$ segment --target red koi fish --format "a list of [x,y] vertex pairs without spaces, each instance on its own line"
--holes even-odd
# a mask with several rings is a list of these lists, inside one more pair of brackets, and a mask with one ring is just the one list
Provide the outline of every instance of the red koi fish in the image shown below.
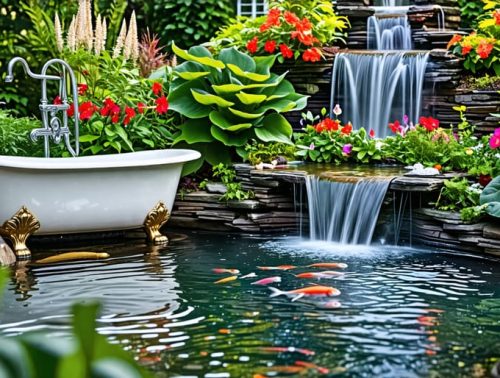
[[344,269],[348,267],[348,265],[344,263],[316,263],[314,264],[308,265],[308,267],[327,268],[335,268]]
[[277,276],[272,276],[274,277],[270,277],[259,280],[251,283],[251,285],[268,285],[268,284],[281,282],[281,277]]
[[221,284],[233,281],[239,278],[237,277],[239,276],[230,276],[225,278],[224,278],[214,282],[216,284]]
[[304,367],[309,369],[313,369],[317,371],[318,373],[323,374],[328,374],[330,370],[324,367],[321,367],[313,363],[308,362],[304,361],[295,361],[295,365]]
[[221,274],[228,273],[235,275],[239,274],[241,272],[237,269],[231,269],[219,268],[215,268],[211,271],[217,274]]
[[329,271],[325,271],[321,272],[311,272],[301,273],[297,275],[294,276],[298,278],[314,279],[329,278],[338,277],[343,275],[345,274],[341,272]]
[[261,266],[256,267],[261,270],[282,270],[284,271],[294,269],[298,267],[291,265],[281,265],[275,267]]
[[336,288],[325,286],[315,285],[307,287],[293,290],[289,291],[282,291],[278,289],[273,287],[268,287],[272,292],[270,297],[274,297],[284,295],[289,297],[293,297],[292,302],[297,300],[305,296],[335,296],[340,295],[340,291]]

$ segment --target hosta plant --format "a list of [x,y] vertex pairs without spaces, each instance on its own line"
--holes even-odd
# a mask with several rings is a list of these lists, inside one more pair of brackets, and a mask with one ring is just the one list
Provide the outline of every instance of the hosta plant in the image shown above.
[[[244,146],[252,139],[263,142],[281,142],[291,144],[292,127],[280,113],[303,109],[307,102],[307,97],[296,93],[291,83],[284,79],[285,75],[279,76],[269,71],[275,60],[275,56],[253,58],[233,48],[223,49],[215,58],[205,47],[195,46],[186,51],[173,44],[173,52],[185,61],[174,69],[175,78],[172,82],[168,98],[170,108],[185,117],[185,122],[179,126],[179,131],[174,140],[174,145],[186,145],[200,151],[207,162],[212,165],[221,163],[229,164],[238,152],[241,157],[245,155]],[[200,161],[195,169],[199,168],[204,161]]]

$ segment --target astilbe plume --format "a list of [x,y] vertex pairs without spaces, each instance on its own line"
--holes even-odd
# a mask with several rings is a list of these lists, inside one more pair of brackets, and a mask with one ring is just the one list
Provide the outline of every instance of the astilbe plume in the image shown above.
[[151,34],[148,29],[147,33],[142,34],[141,40],[139,46],[139,64],[141,76],[148,77],[152,72],[161,67],[167,64],[166,54],[162,53],[163,46],[159,46],[159,37],[155,34]]

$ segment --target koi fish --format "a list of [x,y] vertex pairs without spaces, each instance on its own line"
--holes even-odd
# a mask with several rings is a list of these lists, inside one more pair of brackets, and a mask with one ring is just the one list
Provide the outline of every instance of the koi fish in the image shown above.
[[337,268],[344,269],[348,267],[348,265],[344,263],[313,263],[315,264],[308,265],[308,267],[327,268]]
[[312,279],[331,278],[341,276],[345,274],[341,272],[329,271],[324,271],[322,272],[311,272],[301,273],[297,275],[295,275],[295,277],[300,278]]
[[317,303],[316,305],[318,308],[325,309],[334,309],[339,308],[341,307],[341,303],[339,301],[333,300],[329,300],[331,301]]
[[329,369],[322,367],[319,366],[313,363],[308,362],[304,361],[295,361],[295,365],[304,367],[309,369],[313,369],[317,371],[318,373],[323,374],[327,374],[329,373]]
[[270,277],[259,280],[251,283],[251,285],[268,285],[268,284],[281,282],[281,277],[277,276],[272,276],[274,277]]
[[325,286],[316,285],[307,287],[293,290],[289,291],[282,291],[278,289],[273,287],[268,287],[272,291],[271,298],[277,296],[284,295],[289,297],[293,297],[292,302],[297,300],[305,296],[335,296],[340,295],[340,291],[336,288]]
[[257,268],[261,270],[282,270],[284,271],[294,269],[298,267],[291,265],[281,265],[279,266],[272,267],[264,266],[258,266]]
[[304,355],[311,356],[315,355],[314,351],[302,348],[297,348],[293,347],[289,346],[291,347],[263,347],[259,348],[263,351],[268,352],[275,352],[280,353],[289,352],[291,353],[296,352]]
[[224,278],[214,282],[216,284],[221,284],[233,281],[239,278],[237,277],[239,276],[230,276],[225,278]]
[[303,372],[306,368],[301,366],[288,366],[282,365],[284,366],[272,366],[265,369],[267,374],[272,372],[275,373],[286,373],[290,374]]
[[229,273],[235,275],[239,274],[241,272],[237,269],[231,269],[219,268],[215,268],[211,271],[217,274]]
[[250,273],[246,275],[239,277],[242,279],[249,278],[253,278],[257,277],[257,274],[253,272],[251,273]]
[[68,253],[63,253],[47,257],[36,261],[36,263],[41,264],[54,263],[73,260],[101,259],[109,258],[111,256],[107,253],[91,252],[66,252]]

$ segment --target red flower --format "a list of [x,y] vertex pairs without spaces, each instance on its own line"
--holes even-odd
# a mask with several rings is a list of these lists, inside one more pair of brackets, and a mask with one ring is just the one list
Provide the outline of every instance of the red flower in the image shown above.
[[289,11],[285,11],[284,14],[285,21],[289,24],[294,26],[300,22],[300,20],[295,13]]
[[74,105],[75,104],[71,103],[68,108],[67,113],[68,117],[73,117],[74,115]]
[[340,125],[340,121],[336,120],[332,120],[331,118],[325,118],[323,121],[324,126],[326,130],[331,131],[336,131],[338,130]]
[[489,175],[482,175],[482,173],[479,177],[479,184],[484,187],[489,184],[490,181],[491,183],[492,177]]
[[62,103],[61,97],[59,95],[55,97],[53,101],[53,104],[56,105],[61,105]]
[[302,59],[306,62],[316,62],[320,60],[321,58],[321,54],[318,48],[311,48],[303,52]]
[[439,120],[435,119],[431,117],[420,117],[419,122],[420,125],[424,127],[427,131],[431,132],[438,128],[439,126]]
[[461,41],[462,40],[462,36],[460,35],[454,35],[450,41],[448,42],[447,49],[449,49],[457,43]]
[[141,114],[143,114],[146,107],[146,105],[144,103],[140,102],[137,104],[138,112]]
[[470,53],[470,52],[472,49],[472,45],[462,45],[462,48],[461,53],[464,57],[465,56]]
[[369,133],[370,138],[374,138],[375,136],[375,132],[372,128]]
[[258,39],[259,38],[255,37],[249,41],[246,46],[247,49],[249,53],[253,54],[257,52],[258,48]]
[[294,31],[290,34],[292,39],[297,39],[303,44],[307,46],[310,46],[319,41],[318,40],[318,39],[314,37],[310,31],[304,32],[298,31]]
[[123,125],[128,125],[133,117],[135,117],[136,113],[134,109],[130,107],[126,106],[125,108],[125,112],[126,116],[123,123],[125,124]]
[[274,52],[276,49],[276,42],[271,40],[269,41],[267,41],[264,46],[264,50],[270,54],[274,53]]
[[500,9],[496,9],[493,13],[493,18],[495,19],[495,23],[497,26],[500,25]]
[[81,104],[80,103],[79,110],[79,117],[81,121],[88,120],[89,120],[98,109],[92,102],[88,101]]
[[341,133],[347,135],[349,135],[352,131],[352,125],[350,122],[344,126],[341,130]]
[[273,8],[269,10],[267,18],[264,24],[262,24],[259,29],[261,33],[262,32],[263,32],[274,26],[279,26],[282,24],[281,23],[279,19],[281,15],[281,11],[277,8]]
[[282,55],[285,59],[289,59],[293,58],[294,54],[293,51],[285,44],[283,43],[279,45],[280,51]]
[[393,133],[398,133],[400,129],[400,123],[397,119],[394,123],[389,123],[389,127]]
[[296,30],[300,32],[307,32],[312,30],[312,25],[308,19],[304,17],[301,21],[297,22],[295,25]]
[[85,94],[88,89],[88,85],[84,84],[79,84],[77,85],[78,89],[78,95],[82,96],[85,95]]
[[483,59],[487,59],[489,56],[494,47],[494,45],[490,43],[485,39],[482,39],[479,44],[476,50],[477,54]]
[[161,96],[155,100],[156,105],[156,109],[155,109],[158,114],[163,114],[167,112],[169,106],[168,101],[165,96]]
[[162,90],[162,84],[158,82],[154,82],[152,86],[152,90],[155,95],[159,95]]
[[[103,101],[104,105],[101,109],[100,114],[105,117],[106,116],[107,116],[110,114],[111,110],[116,104],[111,98],[107,98]],[[119,110],[118,111],[119,113]]]
[[83,76],[85,76],[89,75],[89,71],[87,70],[83,70],[82,73]]
[[119,122],[119,114],[115,114],[111,117],[111,121],[114,125],[115,124]]

